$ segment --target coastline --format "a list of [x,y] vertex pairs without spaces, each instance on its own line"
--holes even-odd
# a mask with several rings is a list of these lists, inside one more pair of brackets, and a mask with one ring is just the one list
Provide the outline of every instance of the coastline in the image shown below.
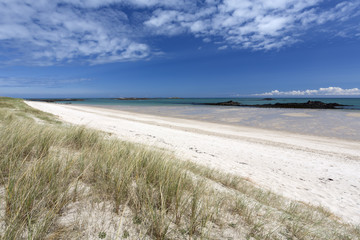
[[342,109],[270,109],[253,108],[249,107],[244,108],[232,107],[206,106],[135,106],[113,105],[94,105],[72,104],[75,106],[92,106],[97,108],[117,110],[121,111],[166,117],[177,118],[214,123],[224,125],[246,127],[268,130],[272,130],[288,132],[298,134],[318,136],[351,140],[360,141],[360,111],[356,110]]
[[306,202],[316,205],[320,204],[345,220],[355,223],[360,223],[360,206],[358,202],[360,195],[360,178],[357,174],[360,170],[360,157],[359,142],[346,140],[304,135],[284,132],[237,126],[231,126],[185,119],[163,117],[78,105],[65,105],[35,102],[25,102],[29,105],[40,110],[58,115],[64,121],[76,124],[80,124],[112,133],[123,139],[169,150],[182,159],[189,160],[244,177],[247,177],[257,184],[289,198]]

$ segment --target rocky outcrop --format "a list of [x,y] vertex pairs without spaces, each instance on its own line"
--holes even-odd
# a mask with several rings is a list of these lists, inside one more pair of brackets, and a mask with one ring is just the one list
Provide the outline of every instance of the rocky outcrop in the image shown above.
[[201,105],[208,105],[229,106],[233,106],[248,107],[269,108],[292,108],[313,109],[332,109],[341,108],[348,105],[344,105],[336,103],[326,103],[319,101],[308,101],[304,103],[284,103],[266,104],[248,105],[242,104],[238,102],[230,100],[230,101],[225,102],[211,103],[204,103]]
[[256,107],[269,108],[297,108],[316,109],[333,109],[340,108],[347,105],[344,105],[336,103],[326,103],[319,101],[308,101],[305,103],[281,103],[269,104],[255,105]]
[[226,102],[212,103],[205,103],[202,105],[213,105],[228,106],[242,106],[241,103],[234,101],[231,100]]

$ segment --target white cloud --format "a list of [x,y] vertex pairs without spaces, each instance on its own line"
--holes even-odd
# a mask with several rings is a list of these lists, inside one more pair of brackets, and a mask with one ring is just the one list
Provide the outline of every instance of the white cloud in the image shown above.
[[338,87],[330,87],[326,88],[322,88],[311,90],[300,90],[284,91],[274,90],[270,92],[268,92],[257,94],[253,94],[253,96],[360,96],[360,89],[358,88],[345,89]]
[[204,37],[203,42],[207,43],[211,42],[211,39],[209,38],[205,38]]
[[127,5],[144,8],[153,7],[167,7],[178,8],[178,9],[196,5],[197,4],[193,2],[195,1],[187,0],[63,0],[61,1],[57,0],[60,2],[66,3],[82,7],[92,8],[96,8],[116,4]]
[[225,50],[229,47],[227,45],[223,45],[223,46],[218,47],[218,50]]
[[126,14],[117,8],[114,9],[105,7],[101,8],[92,8],[95,7],[104,6],[117,1],[84,1],[78,0],[71,3],[77,6],[69,5],[70,1],[44,1],[16,0],[10,1],[0,0],[0,46],[9,46],[22,54],[20,61],[26,61],[31,64],[44,65],[58,62],[62,63],[78,61],[83,62],[98,63],[116,61],[130,61],[148,57],[150,54],[150,48],[138,38],[129,23]]
[[155,10],[154,13],[145,24],[154,34],[171,35],[181,34],[185,32],[192,33],[197,37],[201,37],[207,41],[213,37],[219,37],[223,39],[223,44],[230,45],[234,47],[247,48],[259,50],[263,50],[280,48],[298,41],[298,36],[309,28],[327,23],[331,21],[341,22],[358,15],[360,12],[360,2],[344,1],[329,8],[320,8],[321,0],[273,0],[275,1],[261,0],[254,1],[246,0],[225,0],[223,1],[207,1],[203,5],[192,8],[179,9],[170,11],[162,9]]
[[[224,46],[234,49],[241,48],[260,50],[276,49],[296,42],[300,40],[299,36],[310,28],[332,22],[338,24],[360,14],[360,1],[343,1],[337,4],[322,6],[322,0],[218,0],[195,1],[191,0],[40,0],[0,0],[0,49],[12,49],[8,52],[4,52],[2,57],[13,63],[22,63],[42,65],[50,65],[56,63],[83,62],[94,64],[119,61],[129,61],[147,58],[155,53],[148,44],[150,36],[174,36],[182,34],[188,34],[202,39],[206,43],[215,41]],[[342,28],[332,35],[349,37],[353,24],[346,28]],[[353,31],[355,36],[360,31]],[[331,31],[336,31],[330,27]]]

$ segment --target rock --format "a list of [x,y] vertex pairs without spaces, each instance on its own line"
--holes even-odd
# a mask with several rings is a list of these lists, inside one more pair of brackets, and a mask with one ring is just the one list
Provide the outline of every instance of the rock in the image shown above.
[[279,103],[271,104],[255,105],[256,107],[281,108],[300,108],[319,109],[334,109],[338,107],[347,106],[336,103],[326,103],[319,101],[309,101],[305,103]]
[[236,106],[247,107],[268,108],[291,108],[312,109],[333,109],[340,108],[344,106],[349,106],[336,103],[326,103],[319,101],[310,101],[310,100],[304,103],[284,103],[266,104],[248,105],[244,105],[238,102],[236,102],[231,100],[226,102],[210,103],[201,103],[201,105],[208,105],[229,106]]
[[227,106],[240,106],[242,105],[238,102],[230,100],[230,101],[225,102],[211,103],[203,103],[203,105],[212,105]]

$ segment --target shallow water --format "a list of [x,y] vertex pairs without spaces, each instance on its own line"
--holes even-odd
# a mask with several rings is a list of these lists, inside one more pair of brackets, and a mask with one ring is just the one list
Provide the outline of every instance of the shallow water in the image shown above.
[[[225,124],[245,126],[293,132],[306,134],[355,140],[360,140],[360,98],[279,98],[269,101],[262,98],[212,98],[160,99],[137,100],[93,99],[90,98],[83,101],[69,103],[76,105],[89,105],[155,115],[191,119]],[[237,101],[243,104],[249,105],[271,103],[305,102],[309,100],[330,103],[334,102],[346,105],[353,105],[342,109],[286,109],[264,108],[240,107],[217,106],[195,105],[201,103],[211,103],[228,101],[230,100]]]
[[356,110],[334,110],[312,109],[289,109],[253,108],[214,106],[182,105],[174,106],[145,106],[107,105],[96,105],[100,107],[153,115],[173,117],[189,119],[212,122],[224,124],[255,127],[260,128],[285,131],[306,134],[354,140],[360,140],[360,111]]

